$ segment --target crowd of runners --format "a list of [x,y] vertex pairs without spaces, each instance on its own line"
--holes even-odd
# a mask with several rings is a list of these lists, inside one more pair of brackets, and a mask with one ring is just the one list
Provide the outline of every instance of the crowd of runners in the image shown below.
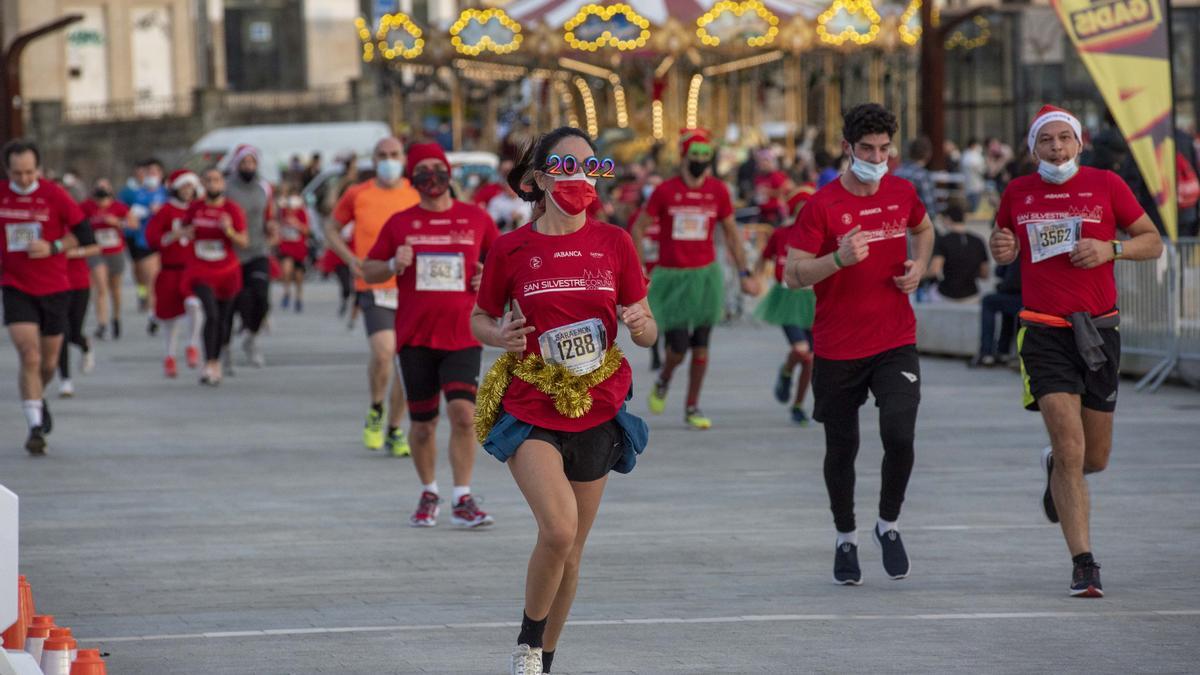
[[[633,188],[639,204],[620,227],[604,222],[614,212],[596,189],[604,159],[587,133],[567,126],[543,134],[505,163],[501,177],[464,201],[452,187],[452,167],[440,145],[385,138],[374,147],[372,175],[345,188],[325,222],[312,225],[293,185],[276,190],[260,177],[257,150],[241,145],[222,169],[166,171],[148,159],[120,195],[102,178],[81,204],[43,175],[37,145],[19,140],[4,146],[0,211],[4,322],[20,362],[19,386],[31,455],[45,454],[53,423],[45,391],[58,373],[61,396],[73,396],[68,344],[83,352],[82,370],[95,368],[97,341],[121,339],[121,277],[129,257],[150,333],[163,336],[163,375],[176,378],[179,346],[203,385],[216,386],[231,372],[235,323],[246,363],[261,367],[274,275],[284,283],[280,309],[303,311],[303,273],[314,258],[308,244],[318,232],[326,244],[318,267],[340,277],[343,314],[360,315],[367,342],[364,448],[412,458],[420,487],[411,526],[436,527],[443,497],[437,481],[438,424],[443,408],[448,419],[452,525],[472,529],[495,525],[471,494],[476,445],[507,466],[537,521],[538,536],[528,564],[521,626],[511,663],[513,673],[549,673],[575,595],[582,553],[611,471],[628,474],[649,442],[649,425],[628,411],[634,373],[619,342],[650,350],[656,374],[647,403],[651,415],[665,413],[676,369],[688,362],[682,424],[702,431],[719,422],[700,411],[700,398],[715,328],[726,317],[726,268],[743,294],[763,295],[762,278],[775,275],[755,313],[784,332],[781,367],[767,385],[798,426],[811,423],[804,400],[812,388],[811,418],[825,429],[824,475],[833,521],[833,579],[837,584],[862,585],[855,505],[855,461],[860,446],[859,409],[874,396],[883,451],[879,505],[871,533],[887,577],[903,580],[912,570],[898,524],[914,461],[922,382],[912,301],[934,255],[934,222],[914,183],[888,173],[898,127],[894,115],[877,104],[864,104],[845,112],[841,143],[850,166],[820,186],[780,180],[770,157],[758,157],[761,213],[776,225],[760,251],[747,255],[729,186],[713,173],[718,142],[703,129],[685,129],[678,145],[676,176],[647,175]],[[1111,449],[1120,352],[1114,261],[1156,259],[1163,247],[1155,227],[1126,184],[1110,172],[1081,166],[1082,126],[1070,112],[1046,105],[1027,132],[1036,172],[1011,180],[1001,196],[989,245],[996,263],[1019,265],[1024,282],[1018,344],[1026,408],[1040,411],[1051,441],[1040,456],[1046,479],[1043,509],[1061,527],[1072,561],[1071,596],[1101,597],[1103,590],[1090,542],[1087,474],[1105,469]],[[484,345],[502,352],[481,380]],[[85,333],[89,297],[94,298],[96,330]]]

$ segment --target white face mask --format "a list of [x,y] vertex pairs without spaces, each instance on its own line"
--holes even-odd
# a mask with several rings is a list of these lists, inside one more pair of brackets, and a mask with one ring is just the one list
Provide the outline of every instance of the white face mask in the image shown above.
[[1079,169],[1077,159],[1072,159],[1059,166],[1047,161],[1039,160],[1038,171],[1039,175],[1047,182],[1054,184],[1063,184],[1075,176]]
[[404,167],[403,162],[397,159],[385,159],[376,161],[376,172],[378,177],[385,183],[391,183],[400,179],[403,174]]
[[300,209],[303,205],[303,201],[302,197],[298,196],[292,196],[288,198],[287,203],[288,207],[294,209]]
[[9,185],[10,189],[15,193],[19,195],[26,196],[36,191],[39,186],[39,181],[35,179],[28,187],[23,189],[14,182],[10,180]]
[[142,185],[148,190],[155,191],[161,186],[161,179],[156,175],[148,175]]
[[882,177],[888,172],[888,165],[886,161],[877,164],[865,161],[856,157],[852,157],[851,171],[861,182],[869,184],[881,182]]

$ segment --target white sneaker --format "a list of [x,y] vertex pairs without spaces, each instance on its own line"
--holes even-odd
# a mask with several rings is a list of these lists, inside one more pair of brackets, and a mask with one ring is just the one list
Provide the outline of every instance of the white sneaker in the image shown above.
[[242,347],[248,362],[253,366],[257,368],[261,368],[265,366],[265,360],[261,352],[256,345],[256,335],[249,335],[243,339]]
[[532,649],[527,644],[520,644],[514,650],[512,654],[511,667],[510,675],[542,675],[543,671],[542,657],[543,649],[541,648]]
[[59,389],[59,398],[70,398],[74,396],[75,391],[73,383],[70,379],[65,379],[61,381]]
[[81,372],[84,374],[91,374],[95,369],[95,360],[94,351],[90,350],[83,353],[81,368]]

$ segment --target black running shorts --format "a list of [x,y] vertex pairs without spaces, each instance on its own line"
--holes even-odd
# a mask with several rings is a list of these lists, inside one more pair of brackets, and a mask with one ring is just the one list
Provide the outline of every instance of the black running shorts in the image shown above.
[[589,482],[604,478],[621,459],[624,451],[624,432],[615,419],[579,432],[568,432],[551,430],[534,426],[527,439],[547,442],[556,448],[562,456],[565,474],[568,480],[575,482]]
[[362,312],[364,325],[368,338],[381,330],[395,331],[395,322],[396,310],[380,306],[375,301],[374,291],[357,291],[357,303]]
[[5,326],[17,323],[33,323],[38,325],[41,335],[47,337],[63,335],[67,327],[71,295],[69,291],[39,296],[32,295],[15,288],[5,286],[2,294],[3,300],[4,320]]
[[475,401],[481,365],[481,347],[450,351],[420,347],[406,346],[400,348],[397,358],[404,383],[410,419],[414,421],[429,421],[437,418],[439,411],[439,393],[443,394],[447,401],[462,400]]
[[1024,389],[1023,403],[1027,410],[1039,411],[1037,400],[1050,393],[1067,393],[1081,396],[1083,407],[1101,412],[1115,412],[1119,384],[1120,334],[1117,328],[1097,328],[1104,343],[1102,348],[1107,360],[1097,371],[1089,370],[1079,352],[1072,329],[1025,325],[1018,332],[1018,351],[1020,356]]
[[869,392],[875,395],[877,407],[882,399],[890,395],[920,398],[920,361],[915,345],[906,345],[860,359],[834,360],[815,357],[812,386],[814,397],[813,419],[823,423],[832,422],[849,415],[857,416],[858,409],[866,402]]

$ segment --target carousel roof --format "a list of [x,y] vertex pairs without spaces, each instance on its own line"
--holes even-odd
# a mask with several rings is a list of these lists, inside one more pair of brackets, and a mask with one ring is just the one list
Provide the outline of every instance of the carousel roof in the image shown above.
[[[579,12],[586,5],[611,5],[619,2],[602,0],[514,0],[504,6],[506,13],[514,19],[524,24],[543,22],[552,26],[561,26]],[[712,8],[716,0],[626,0],[625,4],[629,5],[639,14],[654,24],[663,25],[669,17],[686,24],[692,24]],[[811,19],[820,14],[829,4],[827,0],[761,0],[762,4],[781,19],[801,15]]]

